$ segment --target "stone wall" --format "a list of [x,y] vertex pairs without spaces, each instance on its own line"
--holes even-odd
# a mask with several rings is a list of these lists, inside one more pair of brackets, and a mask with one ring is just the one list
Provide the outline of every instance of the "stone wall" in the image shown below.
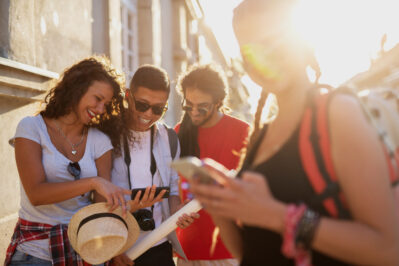
[[[92,32],[92,0],[79,0],[57,1],[50,0],[18,1],[9,1],[8,10],[6,5],[3,2],[1,16],[8,11],[8,32],[8,41],[2,41],[2,45],[6,45],[6,51],[3,51],[7,58],[33,66],[57,72],[61,72],[66,67],[70,65],[84,57],[89,56],[92,52],[91,32]],[[3,21],[1,29],[6,27],[4,25],[7,21]]]
[[0,171],[0,261],[4,260],[5,251],[8,245],[16,222],[20,196],[19,178],[15,162],[13,146],[9,145],[8,140],[14,136],[16,128],[19,122],[23,117],[36,114],[40,107],[40,101],[45,93],[52,79],[58,77],[57,73],[51,72],[27,65],[16,62],[8,59],[0,58],[0,152],[0,160],[1,164]]

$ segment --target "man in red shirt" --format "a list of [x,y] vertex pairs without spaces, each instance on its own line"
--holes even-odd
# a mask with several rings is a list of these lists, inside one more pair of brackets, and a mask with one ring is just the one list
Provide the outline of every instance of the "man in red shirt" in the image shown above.
[[[194,156],[201,158],[211,158],[222,164],[229,169],[237,169],[241,152],[245,146],[249,128],[248,124],[224,113],[227,109],[224,104],[227,94],[226,79],[221,71],[211,64],[193,67],[179,79],[180,92],[184,98],[183,105],[184,114],[181,122],[174,128],[178,133],[181,146],[181,157]],[[238,261],[233,258],[224,245],[209,214],[201,209],[200,216],[190,227],[183,229],[177,229],[177,236],[189,261],[179,258],[177,265],[181,266],[192,265],[190,266],[215,265],[221,266],[228,265],[238,265]],[[182,199],[186,201],[193,198],[188,189],[188,182],[182,176],[180,186]]]

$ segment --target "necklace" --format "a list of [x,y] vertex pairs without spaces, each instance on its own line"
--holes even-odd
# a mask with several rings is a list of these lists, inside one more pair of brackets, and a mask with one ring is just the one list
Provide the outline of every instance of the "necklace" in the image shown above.
[[85,134],[85,132],[83,132],[81,139],[76,143],[75,144],[70,141],[64,133],[59,125],[57,121],[54,120],[56,126],[61,136],[71,145],[72,151],[71,150],[72,155],[76,155],[77,151],[76,148],[83,142]]

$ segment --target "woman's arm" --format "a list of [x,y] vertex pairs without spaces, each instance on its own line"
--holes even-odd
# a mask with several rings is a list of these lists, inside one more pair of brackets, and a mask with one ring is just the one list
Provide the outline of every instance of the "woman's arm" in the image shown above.
[[313,247],[318,250],[335,257],[358,264],[383,265],[399,265],[399,242],[398,224],[392,191],[390,186],[387,165],[381,144],[374,128],[367,122],[357,102],[351,97],[344,95],[338,95],[331,101],[330,112],[330,129],[333,161],[341,188],[344,194],[354,221],[348,222],[330,219],[322,219],[319,229],[315,237]]
[[170,212],[171,215],[178,211],[181,207],[181,201],[179,196],[177,195],[173,195],[169,196],[168,200]]
[[[110,150],[103,155],[95,161],[98,174],[98,176],[103,178],[106,180],[111,182],[112,159],[112,151]],[[103,196],[99,195],[97,191],[94,191],[94,202],[102,202],[106,200]]]
[[100,194],[105,197],[109,205],[113,208],[117,207],[119,204],[117,199],[130,192],[119,187],[100,177],[95,177],[85,178],[75,181],[55,183],[46,182],[44,169],[42,163],[42,150],[40,145],[33,141],[23,138],[16,138],[15,143],[15,154],[17,166],[22,185],[31,203],[35,206],[55,203],[67,200],[80,195],[92,190],[96,190]]

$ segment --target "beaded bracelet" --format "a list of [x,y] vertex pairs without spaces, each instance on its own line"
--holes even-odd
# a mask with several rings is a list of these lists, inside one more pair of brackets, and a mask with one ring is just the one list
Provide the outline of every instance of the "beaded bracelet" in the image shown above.
[[315,233],[320,221],[320,215],[317,213],[308,208],[307,208],[303,214],[297,226],[296,237],[295,242],[297,247],[300,247],[304,249],[308,250],[312,247],[311,246]]
[[307,209],[306,205],[302,204],[298,206],[293,204],[289,204],[287,208],[285,219],[285,229],[283,235],[283,242],[281,251],[287,258],[291,258],[295,260],[296,265],[307,266],[311,265],[311,257],[309,251],[301,247],[296,246],[297,233],[298,225]]

